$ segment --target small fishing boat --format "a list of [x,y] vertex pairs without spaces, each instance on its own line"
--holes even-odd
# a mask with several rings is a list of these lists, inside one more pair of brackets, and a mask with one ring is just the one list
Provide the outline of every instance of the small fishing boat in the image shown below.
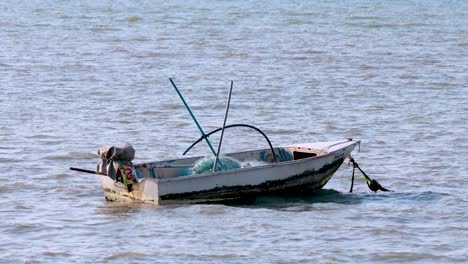
[[[110,160],[104,158],[98,168],[98,172],[106,200],[112,201],[135,201],[158,204],[219,202],[258,196],[259,195],[296,195],[323,187],[342,164],[345,159],[360,142],[359,140],[348,139],[339,141],[298,144],[270,149],[264,149],[226,154],[225,157],[238,161],[242,167],[218,171],[210,171],[194,174],[193,169],[203,157],[197,157],[142,163],[133,165],[130,179],[133,183],[127,184],[123,180],[118,180],[119,174],[115,177],[107,175],[109,166],[112,162],[116,161],[122,164],[121,155],[117,153],[120,148],[114,147],[110,148],[112,153],[100,152],[101,157],[112,156]],[[120,176],[125,176],[123,171]],[[227,160],[221,158],[221,162]],[[129,164],[127,160],[124,164]]]
[[[211,151],[212,155],[204,157],[196,157],[132,164],[136,152],[131,145],[104,147],[98,151],[101,161],[97,167],[97,171],[93,171],[76,168],[69,168],[78,171],[98,174],[101,181],[106,199],[112,201],[135,201],[159,204],[187,203],[222,202],[254,197],[260,195],[296,195],[322,188],[329,180],[360,141],[351,139],[337,141],[297,144],[274,148],[265,133],[254,126],[243,124],[226,125],[233,83],[231,83],[224,121],[222,128],[216,129],[206,135],[173,81],[169,79],[201,133],[201,137],[185,151],[184,155],[196,144],[202,141],[207,143]],[[269,144],[270,148],[224,154],[220,155],[221,146],[224,130],[233,127],[245,127],[253,129],[262,134]],[[221,131],[217,152],[212,146],[208,138],[211,134]]]

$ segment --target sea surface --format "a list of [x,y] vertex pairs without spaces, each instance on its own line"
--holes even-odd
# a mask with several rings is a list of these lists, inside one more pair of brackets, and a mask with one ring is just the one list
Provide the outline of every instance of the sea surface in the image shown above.
[[[360,0],[274,1],[58,1],[22,1],[2,0],[0,6],[0,263],[468,263],[468,1],[431,0],[383,1]],[[275,145],[354,138],[362,140],[360,151],[354,151],[355,159],[367,174],[393,192],[371,193],[359,173],[350,194],[352,168],[345,162],[323,190],[306,197],[260,197],[252,204],[226,205],[219,204],[158,206],[106,202],[97,176],[69,171],[70,166],[93,169],[99,161],[96,154],[100,146],[130,142],[136,149],[136,162],[182,157],[183,151],[200,136],[198,130],[169,82],[173,78],[206,132],[222,126],[230,81],[235,82],[227,124],[244,123],[260,127]],[[222,153],[268,147],[261,135],[244,129],[229,129],[224,136]],[[199,144],[188,155],[207,155],[209,151],[205,144]],[[210,138],[215,146],[220,136]]]

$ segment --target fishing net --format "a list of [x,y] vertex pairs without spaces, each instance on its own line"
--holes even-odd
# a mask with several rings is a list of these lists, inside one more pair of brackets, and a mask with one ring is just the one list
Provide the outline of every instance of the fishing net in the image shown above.
[[254,167],[267,165],[270,164],[264,161],[254,160],[250,161],[246,161],[241,163],[242,168]]
[[[210,156],[201,159],[197,161],[191,171],[191,174],[198,174],[206,172],[211,172],[213,169],[215,158],[214,156]],[[230,157],[224,156],[220,156],[219,159],[220,162],[218,163],[216,171],[222,171],[234,169],[241,168],[241,163],[235,159]]]

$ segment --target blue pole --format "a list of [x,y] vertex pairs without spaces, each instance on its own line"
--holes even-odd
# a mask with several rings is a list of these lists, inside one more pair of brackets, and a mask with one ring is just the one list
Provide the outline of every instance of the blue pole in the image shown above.
[[205,139],[210,149],[214,156],[218,156],[217,155],[210,142],[206,136],[202,128],[195,117],[185,100],[177,87],[171,78],[169,78],[170,81],[180,98],[184,104],[189,113],[197,126],[201,134]]

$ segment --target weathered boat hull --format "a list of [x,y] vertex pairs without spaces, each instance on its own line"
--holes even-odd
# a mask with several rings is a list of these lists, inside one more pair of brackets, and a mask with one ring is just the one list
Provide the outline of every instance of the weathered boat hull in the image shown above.
[[133,186],[131,193],[121,184],[104,175],[100,176],[106,199],[114,201],[135,201],[159,204],[186,203],[215,202],[267,194],[296,194],[322,188],[328,181],[359,142],[354,140],[327,142],[289,146],[295,149],[321,151],[320,155],[260,166],[232,170],[179,177],[161,178],[145,178]]

